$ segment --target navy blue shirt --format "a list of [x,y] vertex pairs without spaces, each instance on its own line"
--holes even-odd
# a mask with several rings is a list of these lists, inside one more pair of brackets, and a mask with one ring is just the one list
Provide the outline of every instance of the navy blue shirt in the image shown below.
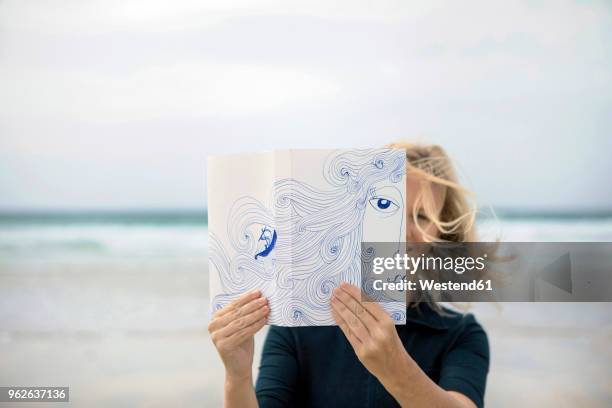
[[[286,407],[399,407],[398,403],[362,364],[342,332],[337,326],[319,327],[285,327],[271,326],[264,345],[255,389],[260,408]],[[442,316],[423,303],[418,308],[407,308],[407,325],[397,325],[396,329],[404,347],[425,373],[443,389],[457,391],[469,397],[478,407],[482,407],[489,364],[489,347],[486,333],[471,314],[462,314],[445,309]]]

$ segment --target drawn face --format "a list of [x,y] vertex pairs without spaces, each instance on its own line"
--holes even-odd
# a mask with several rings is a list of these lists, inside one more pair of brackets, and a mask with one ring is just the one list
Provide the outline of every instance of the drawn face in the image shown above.
[[397,232],[397,241],[402,242],[404,209],[404,198],[398,188],[382,183],[378,183],[371,188],[367,198],[366,208],[363,221],[363,242],[384,242],[389,240],[389,235],[388,231],[393,230]]

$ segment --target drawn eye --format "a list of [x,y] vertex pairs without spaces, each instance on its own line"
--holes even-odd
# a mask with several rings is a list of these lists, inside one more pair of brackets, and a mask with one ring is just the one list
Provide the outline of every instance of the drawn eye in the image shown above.
[[376,203],[379,209],[386,209],[391,205],[391,201],[386,199],[379,198]]
[[380,212],[387,214],[391,214],[396,212],[399,207],[395,202],[388,198],[384,197],[372,197],[369,201],[373,208]]

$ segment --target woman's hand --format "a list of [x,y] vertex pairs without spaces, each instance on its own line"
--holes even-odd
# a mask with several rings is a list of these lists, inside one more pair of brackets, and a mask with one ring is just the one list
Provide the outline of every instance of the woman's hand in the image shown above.
[[394,323],[384,309],[375,302],[363,301],[360,289],[348,283],[344,283],[334,290],[331,303],[333,316],[342,331],[352,346],[357,356],[362,363],[382,384],[394,397],[401,406],[422,407],[436,406],[458,408],[476,408],[475,403],[462,393],[444,390],[432,381],[418,366],[405,349],[397,333]]
[[251,379],[254,349],[254,334],[265,325],[270,310],[266,298],[262,297],[260,291],[255,291],[243,295],[230,304],[216,312],[208,325],[208,329],[212,340],[222,360],[226,370],[226,381],[241,382]]
[[394,323],[385,310],[375,302],[362,301],[360,289],[348,283],[344,283],[334,290],[331,302],[332,306],[332,315],[353,348],[358,358],[366,368],[384,384],[388,378],[391,381],[405,370],[407,364],[412,360],[406,351],[397,333]]

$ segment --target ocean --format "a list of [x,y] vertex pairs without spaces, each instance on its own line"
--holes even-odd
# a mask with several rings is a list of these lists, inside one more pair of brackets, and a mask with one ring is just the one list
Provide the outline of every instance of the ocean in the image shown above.
[[[72,262],[84,260],[153,259],[197,260],[207,258],[207,217],[204,211],[133,212],[112,212],[0,213],[0,258],[4,260],[52,260]],[[515,211],[504,211],[495,218],[489,216],[478,223],[481,240],[496,240],[520,242],[553,242],[560,241],[583,242],[612,242],[612,213],[605,212],[583,213],[559,213],[552,216],[539,213]]]
[[[222,406],[223,369],[207,334],[208,312],[207,228],[205,211],[109,212],[2,213],[0,219],[0,384],[71,386],[71,400],[78,406],[143,405]],[[487,400],[489,406],[610,406],[612,391],[610,384],[612,361],[612,311],[610,304],[517,304],[475,304],[472,310],[488,331],[491,344],[492,361]],[[501,211],[496,217],[479,218],[479,229],[485,240],[522,241],[569,241],[612,242],[612,213],[568,213],[546,214],[521,211]],[[257,352],[265,335],[264,331],[257,336]]]

